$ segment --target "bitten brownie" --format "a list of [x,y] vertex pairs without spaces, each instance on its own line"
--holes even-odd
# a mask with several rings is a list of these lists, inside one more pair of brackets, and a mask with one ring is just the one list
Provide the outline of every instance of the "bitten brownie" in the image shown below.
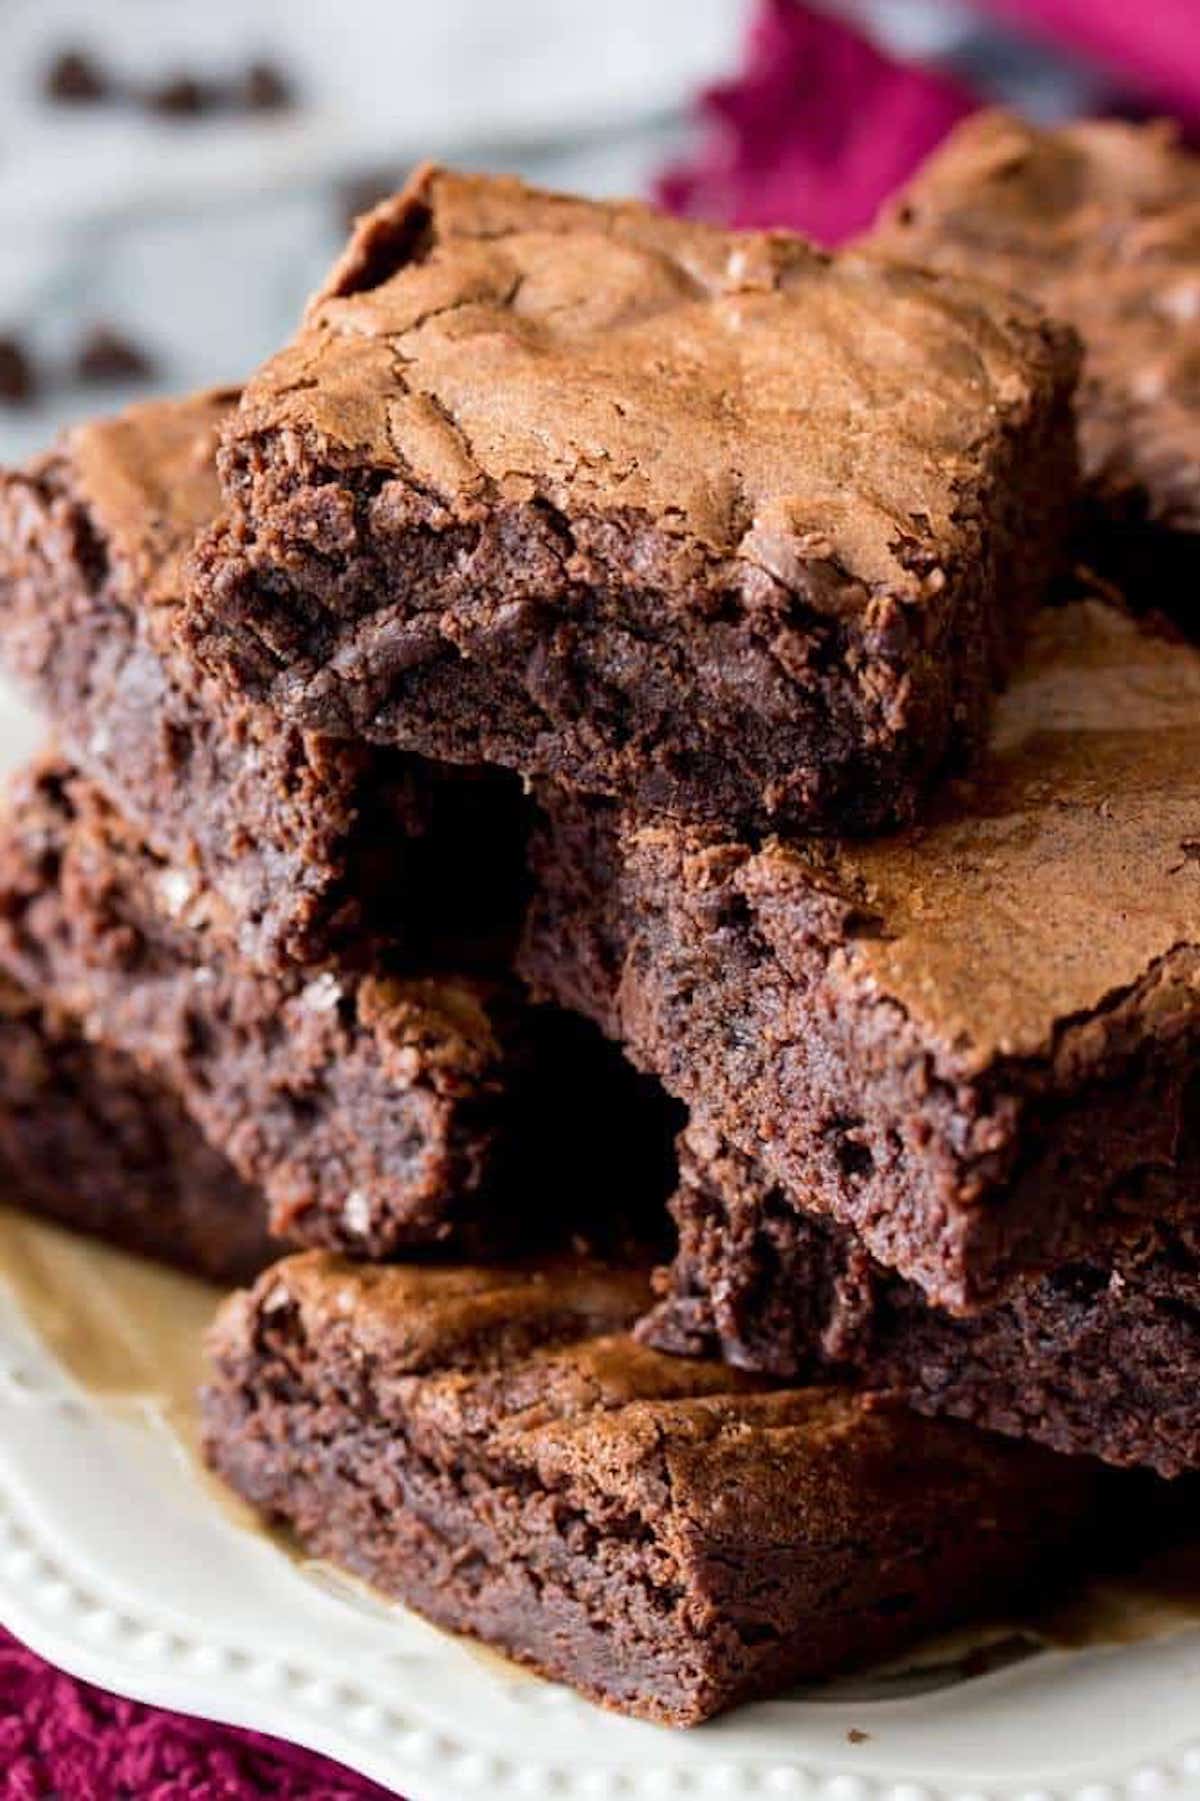
[[[24,470],[0,476],[0,647],[6,664],[48,714],[72,761],[89,774],[161,857],[221,896],[241,956],[268,966],[326,960],[375,935],[399,942],[424,929],[432,915],[442,929],[484,904],[478,880],[463,881],[470,847],[491,869],[487,930],[515,908],[511,870],[520,851],[514,803],[499,783],[438,770],[398,753],[348,744],[282,724],[259,708],[222,697],[180,645],[180,558],[197,531],[216,511],[215,431],[237,398],[232,389],[139,406],[109,420],[73,428],[56,450]],[[497,853],[505,833],[511,842],[507,866]]]
[[1080,332],[1085,354],[1079,401],[1083,470],[1091,501],[1085,551],[1096,560],[1137,574],[1130,595],[1147,605],[1170,609],[1194,630],[1199,626],[1194,600],[1200,569],[1200,397],[1194,373],[1200,364],[1200,158],[1184,149],[1169,123],[1135,125],[1114,121],[1076,122],[1050,131],[1002,113],[988,111],[964,122],[888,209],[868,242],[889,253],[951,272],[988,277],[1037,299]]
[[972,1311],[1046,1270],[1109,1255],[1145,1227],[1195,1224],[1198,1190],[1184,1175],[1196,1140],[1200,1044],[1200,653],[1094,600],[1043,612],[1027,659],[999,705],[989,753],[974,779],[946,786],[922,827],[861,843],[770,840],[758,848],[714,832],[629,823],[599,804],[552,796],[522,963],[535,988],[585,1012],[804,1208],[848,1224],[874,1256],[952,1311]]
[[0,977],[0,1180],[5,1204],[44,1216],[107,1241],[225,1284],[251,1279],[282,1248],[267,1237],[265,1203],[208,1143],[167,1089],[145,1076],[129,1057],[86,1041],[78,1024],[52,1007],[43,1006],[6,979]]
[[[878,1264],[851,1230],[825,1216],[800,1210],[777,1184],[696,1117],[680,1138],[680,1185],[670,1207],[680,1235],[674,1262],[657,1278],[661,1299],[637,1330],[644,1341],[673,1354],[720,1355],[736,1366],[790,1379],[841,1368],[871,1390],[890,1392],[909,1405],[1117,1464],[1148,1466],[1167,1477],[1200,1467],[1200,1226],[1147,1229],[1104,1260],[1081,1258],[1027,1285],[1005,1301],[965,1319],[931,1306],[918,1287]],[[1194,1194],[1200,1184],[1200,1138],[1193,1126],[1186,1178]]]
[[511,1232],[522,1196],[492,1205],[517,1125],[513,1094],[521,1079],[526,1048],[521,1004],[501,986],[463,976],[257,972],[228,954],[223,933],[209,924],[222,905],[213,891],[189,887],[177,868],[159,863],[87,780],[52,758],[35,765],[13,787],[0,833],[0,964],[25,987],[83,1021],[89,1035],[124,1052],[177,1093],[211,1140],[271,1203],[271,1228],[279,1237],[380,1255],[449,1239],[474,1246]]
[[736,1702],[893,1652],[915,1637],[1042,1578],[1085,1523],[1096,1493],[1094,1467],[832,1389],[776,1389],[713,1363],[664,1356],[636,1343],[625,1330],[648,1299],[645,1278],[584,1265],[508,1270],[371,1268],[317,1252],[286,1260],[224,1306],[210,1341],[213,1376],[202,1403],[211,1464],[266,1517],[293,1527],[306,1549],[346,1567],[450,1629],[466,1632],[613,1708],[673,1725],[693,1724]]
[[1052,569],[1075,478],[1070,401],[1078,361],[1074,336],[996,290],[852,257],[832,259],[789,235],[740,235],[666,218],[635,204],[594,203],[428,168],[363,221],[293,344],[260,371],[224,429],[219,463],[228,513],[199,543],[190,567],[189,642],[233,694],[268,702],[301,724],[455,761],[497,763],[654,811],[755,826],[864,828],[908,813],[945,756],[982,736],[991,682],[1005,671],[1029,607]]

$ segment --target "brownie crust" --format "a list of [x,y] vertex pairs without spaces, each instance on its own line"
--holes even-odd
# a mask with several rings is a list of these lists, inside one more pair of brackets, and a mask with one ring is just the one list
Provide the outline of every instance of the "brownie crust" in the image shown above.
[[[218,690],[180,644],[181,558],[198,530],[212,520],[220,501],[214,460],[217,429],[236,404],[236,389],[134,407],[114,418],[76,427],[49,456],[0,478],[0,635],[5,663],[50,719],[67,753],[166,862],[220,896],[239,955],[269,968],[343,957],[374,938],[402,944],[449,916],[470,920],[462,897],[475,893],[455,839],[466,836],[484,861],[496,853],[501,825],[518,839],[515,807],[497,786],[418,763],[417,759],[301,730]],[[497,916],[507,895],[497,869]]]
[[[1008,1300],[966,1319],[929,1305],[920,1288],[879,1265],[854,1233],[827,1217],[798,1209],[783,1190],[697,1118],[680,1137],[680,1184],[670,1206],[680,1237],[674,1261],[657,1278],[660,1300],[638,1327],[639,1338],[669,1354],[720,1356],[739,1368],[792,1380],[840,1372],[868,1390],[891,1394],[910,1406],[1118,1465],[1149,1467],[1166,1478],[1200,1467],[1200,1247],[1196,1228],[1147,1230],[1108,1261],[1080,1260],[1034,1282]],[[1189,1179],[1195,1186],[1200,1145],[1194,1145]]]
[[190,888],[146,849],[87,779],[49,757],[14,783],[0,839],[0,963],[31,992],[84,1021],[88,1035],[123,1052],[178,1094],[210,1139],[270,1202],[272,1229],[282,1240],[328,1244],[375,1256],[452,1239],[474,1246],[513,1229],[519,1201],[490,1205],[511,1145],[509,1104],[524,1072],[523,1010],[513,988],[466,976],[411,975],[380,965],[372,974],[256,971],[226,951],[226,934],[209,923],[221,904],[211,891]]
[[[1048,130],[1000,112],[985,112],[963,122],[888,209],[867,242],[880,250],[946,271],[987,277],[1034,298],[1078,330],[1085,350],[1079,404],[1083,472],[1090,499],[1084,548],[1106,566],[1141,568],[1144,579],[1130,589],[1131,597],[1171,612],[1194,629],[1198,622],[1188,598],[1200,576],[1200,407],[1193,375],[1200,353],[1200,159],[1181,145],[1177,129],[1165,121],[1139,125],[1085,120]],[[1170,594],[1171,576],[1189,584],[1177,597]]]
[[673,1725],[693,1724],[736,1702],[894,1651],[917,1635],[1034,1578],[1084,1523],[1096,1489],[1091,1467],[834,1390],[777,1390],[716,1364],[663,1356],[633,1341],[626,1329],[648,1294],[644,1277],[577,1266],[518,1271],[368,1269],[319,1253],[285,1261],[224,1308],[211,1338],[212,1380],[202,1400],[210,1462],[264,1516],[292,1527],[308,1550],[336,1561],[450,1629],[467,1632],[612,1708]]
[[86,1041],[78,1024],[52,1007],[43,1006],[6,979],[0,977],[0,1167],[5,1203],[225,1285],[252,1279],[282,1248],[268,1237],[264,1201],[207,1142],[168,1090],[145,1075],[129,1057]]
[[1045,612],[1027,660],[999,707],[989,755],[974,780],[946,788],[921,828],[857,844],[770,841],[759,848],[712,833],[625,823],[613,809],[551,795],[522,963],[535,990],[582,1010],[791,1194],[799,1208],[828,1214],[855,1230],[876,1259],[920,1285],[933,1304],[968,1312],[1063,1264],[1100,1256],[1145,1227],[1194,1221],[1195,1191],[1183,1177],[1200,1073],[1200,822],[1195,775],[1200,746],[1200,655],[1095,601]]
[[301,725],[460,762],[494,762],[654,811],[761,827],[862,829],[910,812],[946,756],[979,742],[993,681],[1004,674],[1027,612],[1051,570],[1075,478],[1070,404],[1078,346],[1024,303],[972,285],[852,257],[834,260],[786,235],[739,235],[665,218],[637,205],[575,201],[504,181],[429,169],[364,220],[293,344],[258,373],[222,434],[226,516],[200,539],[190,566],[187,642],[234,696],[267,702]]

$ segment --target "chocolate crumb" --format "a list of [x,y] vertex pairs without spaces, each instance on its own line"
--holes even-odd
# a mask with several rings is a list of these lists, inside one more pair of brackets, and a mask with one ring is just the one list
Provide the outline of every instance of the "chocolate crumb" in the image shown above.
[[45,98],[57,104],[94,104],[111,98],[114,91],[110,80],[96,60],[84,50],[73,48],[60,52],[49,65],[43,77],[42,91]]
[[0,404],[13,405],[26,405],[34,398],[38,385],[32,360],[22,344],[14,335],[0,335]]
[[155,363],[151,356],[138,345],[106,324],[95,324],[81,340],[73,362],[73,374],[78,381],[85,384],[103,384],[121,381],[139,381],[148,379],[155,374]]

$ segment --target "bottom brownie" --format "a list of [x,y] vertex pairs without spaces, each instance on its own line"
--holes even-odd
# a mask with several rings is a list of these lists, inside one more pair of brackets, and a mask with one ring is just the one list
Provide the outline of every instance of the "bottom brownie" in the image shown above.
[[5,1203],[45,1216],[119,1246],[166,1261],[224,1284],[249,1279],[279,1250],[268,1237],[264,1202],[205,1140],[174,1099],[121,1054],[87,1043],[71,1020],[38,1004],[0,977],[0,1175]]
[[714,1363],[662,1356],[628,1334],[650,1295],[644,1276],[584,1263],[503,1269],[378,1269],[313,1251],[284,1261],[224,1307],[210,1342],[214,1376],[202,1402],[211,1464],[266,1517],[294,1528],[303,1544],[396,1595],[445,1627],[469,1633],[614,1708],[669,1724],[693,1724],[737,1701],[891,1653],[923,1630],[960,1617],[1034,1578],[1079,1535],[1096,1495],[1096,1468],[831,1388],[783,1390]]
[[675,1261],[659,1279],[664,1298],[637,1328],[642,1340],[668,1353],[722,1356],[741,1368],[790,1379],[836,1365],[857,1370],[873,1389],[891,1391],[913,1407],[1121,1465],[1147,1466],[1168,1477],[1200,1466],[1200,1243],[1192,1233],[1156,1231],[1123,1248],[1116,1263],[1077,1262],[1033,1283],[1003,1304],[967,1318],[954,1317],[929,1304],[918,1287],[879,1265],[852,1232],[826,1217],[803,1212],[753,1163],[695,1118],[679,1140],[681,1182],[671,1205],[680,1238]]

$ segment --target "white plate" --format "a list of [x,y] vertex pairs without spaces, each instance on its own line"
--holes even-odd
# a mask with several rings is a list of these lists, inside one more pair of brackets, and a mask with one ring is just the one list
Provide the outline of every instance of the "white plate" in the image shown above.
[[609,1716],[557,1686],[538,1681],[297,1559],[220,1496],[194,1460],[189,1400],[210,1292],[27,1221],[0,1218],[0,1620],[59,1667],[137,1699],[262,1730],[326,1753],[415,1801],[559,1801],[603,1797],[822,1797],[824,1801],[1112,1800],[1200,1794],[1200,1632],[1191,1626],[1126,1645],[1037,1653],[987,1676],[951,1681],[932,1673],[752,1706],[687,1735]]

